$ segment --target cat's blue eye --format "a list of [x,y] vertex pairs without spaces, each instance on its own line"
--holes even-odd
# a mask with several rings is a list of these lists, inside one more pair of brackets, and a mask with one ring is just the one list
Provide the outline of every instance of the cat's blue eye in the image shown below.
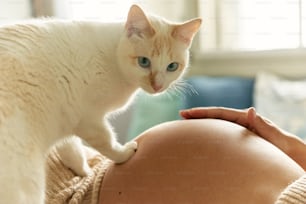
[[175,62],[173,62],[169,64],[167,68],[167,71],[172,72],[176,71],[179,67],[179,63]]
[[140,67],[145,68],[150,68],[151,65],[151,61],[146,57],[138,57],[138,63]]

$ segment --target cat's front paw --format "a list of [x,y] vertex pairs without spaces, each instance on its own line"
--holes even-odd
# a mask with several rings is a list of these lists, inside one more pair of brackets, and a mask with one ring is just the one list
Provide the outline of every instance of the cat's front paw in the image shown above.
[[83,145],[81,139],[76,137],[69,137],[71,138],[67,138],[56,146],[57,152],[58,153],[63,164],[74,172],[76,175],[84,177],[90,175],[92,172],[92,170],[87,162],[87,158],[85,153],[89,152],[84,150],[88,150]]
[[115,163],[119,164],[124,162],[131,158],[135,153],[137,150],[137,146],[138,146],[136,141],[132,141],[127,143],[123,146],[122,147],[121,152],[119,156],[118,157],[113,159]]

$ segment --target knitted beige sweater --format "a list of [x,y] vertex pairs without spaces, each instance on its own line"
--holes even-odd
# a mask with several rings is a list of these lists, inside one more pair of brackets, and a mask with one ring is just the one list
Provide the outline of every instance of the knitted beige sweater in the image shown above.
[[45,204],[97,204],[98,200],[101,183],[104,175],[108,167],[111,163],[111,161],[101,155],[96,155],[88,161],[89,164],[92,169],[92,174],[85,177],[79,177],[72,171],[63,165],[57,153],[55,148],[50,151],[47,160],[47,167],[46,200]]
[[306,175],[303,176],[288,186],[281,194],[275,204],[306,204]]

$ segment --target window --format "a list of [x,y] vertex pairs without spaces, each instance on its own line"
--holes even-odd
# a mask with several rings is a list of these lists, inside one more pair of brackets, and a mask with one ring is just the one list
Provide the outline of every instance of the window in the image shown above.
[[[131,4],[135,3],[139,4],[145,8],[145,9],[169,19],[176,20],[180,19],[184,16],[185,0],[53,0],[53,7],[52,15],[59,18],[78,19],[100,20],[104,21],[121,20],[125,19],[129,8],[130,8]],[[42,0],[35,0],[40,1]]]
[[79,19],[96,20],[111,21],[116,20],[120,20],[126,17],[126,12],[133,0],[127,0],[123,1],[117,0],[54,0],[54,4],[53,15],[58,18],[71,19]]
[[200,38],[202,47],[204,51],[215,50],[261,50],[284,49],[299,48],[306,45],[306,0],[199,0],[199,10],[204,19],[204,23],[202,33]]
[[144,8],[164,17],[171,20],[178,21],[186,20],[199,15],[203,17],[203,25],[201,31],[198,36],[199,43],[195,43],[195,49],[199,48],[203,51],[232,51],[285,49],[306,48],[306,0],[47,0],[0,0],[0,24],[20,19],[29,18],[33,15],[54,16],[58,18],[73,19],[84,19],[108,21],[125,19],[129,8],[132,3],[136,3],[141,4]]
[[304,0],[302,1],[302,5],[301,10],[302,8],[301,17],[302,21],[301,23],[301,27],[302,37],[303,35],[302,40],[302,46],[305,47],[306,47],[306,1]]
[[0,3],[0,24],[3,24],[18,20],[26,19],[31,17],[32,15],[32,11],[30,3],[30,0],[1,0]]

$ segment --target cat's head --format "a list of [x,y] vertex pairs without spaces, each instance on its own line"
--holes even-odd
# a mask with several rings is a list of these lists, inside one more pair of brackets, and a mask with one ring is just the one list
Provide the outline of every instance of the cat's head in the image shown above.
[[153,16],[147,16],[141,8],[135,5],[133,5],[130,9],[125,26],[125,30],[118,47],[118,59],[120,66],[121,72],[128,78],[129,82],[133,83],[140,87],[147,92],[153,94],[159,93],[165,90],[178,79],[183,75],[189,62],[189,49],[193,39],[201,24],[201,19],[195,19],[179,24],[169,22],[161,18]]

